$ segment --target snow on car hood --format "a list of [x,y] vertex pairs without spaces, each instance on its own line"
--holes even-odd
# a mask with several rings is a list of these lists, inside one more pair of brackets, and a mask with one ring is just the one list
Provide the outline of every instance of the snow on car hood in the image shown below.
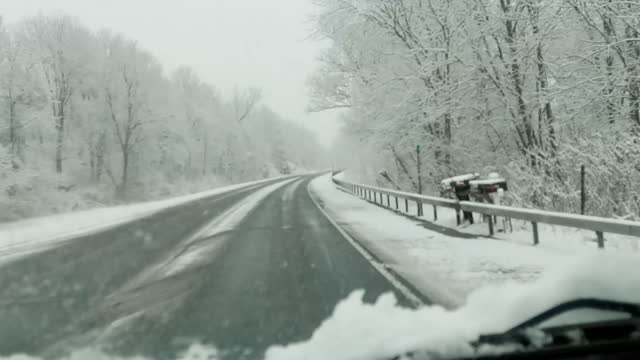
[[[337,305],[332,316],[323,322],[308,341],[282,346],[274,346],[267,351],[267,360],[330,359],[358,360],[385,359],[413,350],[428,350],[435,358],[467,356],[474,352],[469,343],[477,339],[479,335],[504,331],[521,322],[557,304],[579,298],[601,298],[640,303],[640,257],[635,255],[598,254],[580,258],[571,263],[549,269],[537,281],[528,284],[506,283],[499,286],[486,287],[473,292],[462,307],[449,311],[439,306],[425,306],[416,310],[399,307],[392,293],[380,297],[375,304],[367,304],[362,301],[363,291],[357,291]],[[591,312],[581,312],[566,321],[581,321],[580,316],[593,316]]]

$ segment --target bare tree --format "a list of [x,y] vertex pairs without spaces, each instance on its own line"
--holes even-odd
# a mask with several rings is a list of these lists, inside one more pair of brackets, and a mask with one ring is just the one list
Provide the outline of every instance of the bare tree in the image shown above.
[[142,140],[142,130],[144,125],[150,122],[144,112],[148,105],[149,78],[155,65],[148,54],[139,49],[135,43],[116,37],[107,38],[107,56],[103,93],[109,117],[122,158],[120,177],[118,188],[119,193],[124,196],[127,189],[132,155],[136,147]]
[[233,99],[233,106],[236,122],[241,123],[250,115],[252,111],[262,98],[261,90],[256,88],[251,88],[240,92],[237,88],[234,92]]
[[65,111],[77,83],[83,74],[85,65],[89,57],[91,40],[89,32],[68,16],[50,17],[39,16],[26,21],[23,25],[23,33],[30,45],[31,53],[40,64],[42,74],[44,78],[56,131],[55,156],[55,171],[61,173],[63,169],[63,152],[65,132]]

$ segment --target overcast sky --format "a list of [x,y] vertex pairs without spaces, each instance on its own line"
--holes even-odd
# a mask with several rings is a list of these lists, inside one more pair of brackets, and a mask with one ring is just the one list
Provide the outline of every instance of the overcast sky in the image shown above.
[[263,89],[264,102],[286,118],[299,122],[316,132],[323,143],[329,145],[338,130],[337,114],[324,113],[310,114],[306,113],[307,99],[306,79],[317,66],[316,57],[323,47],[320,42],[308,39],[312,27],[308,19],[314,8],[309,0],[0,0],[0,13],[7,22],[13,23],[26,16],[39,14],[62,13],[73,15],[88,26],[95,29],[105,27],[124,34],[137,41],[145,48],[152,52],[169,70],[183,64],[193,66],[203,79],[212,84],[226,96],[230,96],[235,86],[242,87],[256,86]]

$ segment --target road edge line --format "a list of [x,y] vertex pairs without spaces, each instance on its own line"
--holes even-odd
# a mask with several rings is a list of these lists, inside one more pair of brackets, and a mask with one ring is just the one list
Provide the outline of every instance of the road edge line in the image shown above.
[[322,208],[310,190],[310,186],[314,179],[307,184],[306,189],[308,194],[312,201],[318,209],[333,226],[370,264],[377,271],[398,291],[404,296],[417,308],[427,304],[423,299],[425,296],[417,291],[404,284],[410,284],[407,280],[402,278],[394,272],[388,269],[382,262],[378,261],[374,255],[356,240],[333,219],[331,217],[326,210]]

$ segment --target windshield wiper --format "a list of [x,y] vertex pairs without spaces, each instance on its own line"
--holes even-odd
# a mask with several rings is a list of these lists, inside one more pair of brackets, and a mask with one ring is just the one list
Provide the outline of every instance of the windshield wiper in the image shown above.
[[[628,314],[631,318],[640,319],[640,305],[633,303],[624,302],[591,298],[568,301],[555,306],[511,328],[503,333],[480,336],[476,344],[488,344],[495,345],[514,342],[526,346],[530,345],[530,338],[526,331],[535,328],[541,324],[558,316],[574,310],[587,309],[618,312]],[[573,324],[569,325],[553,327],[539,330],[555,333],[565,329],[576,329],[587,326],[589,324]],[[597,324],[610,323],[606,321],[593,323]]]
[[606,300],[591,298],[581,299],[566,302],[553,307],[535,316],[512,328],[506,331],[508,333],[535,327],[546,321],[570,311],[581,309],[587,309],[618,312],[625,313],[633,317],[640,317],[640,305],[632,303],[622,302],[610,300]]
[[[477,354],[468,359],[517,359],[521,360],[530,359],[581,359],[586,356],[595,359],[640,359],[640,304],[598,299],[588,298],[569,301],[555,306],[499,334],[482,335],[471,345],[476,349]],[[630,318],[582,323],[578,323],[538,328],[543,323],[568,312],[581,309],[588,309],[617,312],[629,315]],[[392,359],[430,359],[430,356],[422,356],[423,352],[419,351],[414,351]],[[487,346],[509,349],[504,352],[483,355],[481,348]]]
[[[640,358],[640,305],[632,303],[598,299],[579,299],[557,305],[527,320],[500,334],[486,335],[480,336],[478,340],[472,344],[476,349],[480,349],[483,345],[514,347],[520,350],[492,356],[484,356],[480,354],[474,358],[481,359],[572,359],[588,357],[595,359],[635,359]],[[546,327],[538,327],[543,323],[568,312],[581,309],[588,309],[617,312],[629,315],[629,318],[552,326]]]

